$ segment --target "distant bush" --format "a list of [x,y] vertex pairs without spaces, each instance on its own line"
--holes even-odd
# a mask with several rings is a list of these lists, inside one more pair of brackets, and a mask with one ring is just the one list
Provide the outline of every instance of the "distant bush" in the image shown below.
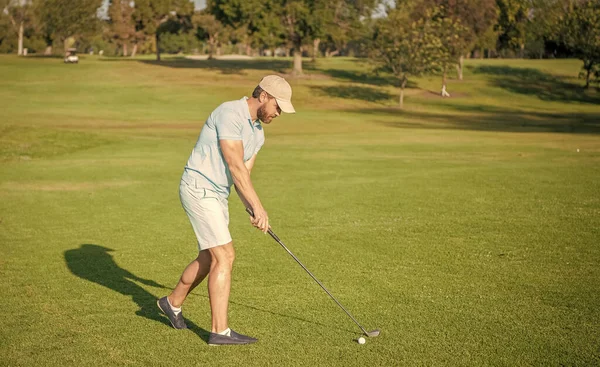
[[179,32],[181,33],[165,33],[161,34],[160,39],[161,52],[172,54],[176,54],[181,52],[187,54],[192,53],[193,50],[197,50],[202,48],[202,42],[196,38],[195,34]]
[[[44,39],[40,37],[36,36],[30,37],[24,37],[23,42],[23,47],[26,48],[28,53],[35,53],[42,54],[46,47],[46,43]],[[18,49],[18,40],[17,36],[9,33],[0,42],[0,53],[9,54],[13,53],[16,54]]]
[[24,48],[27,48],[29,54],[30,53],[43,54],[47,46],[46,42],[43,38],[39,37],[33,37],[29,38],[25,38],[24,41]]

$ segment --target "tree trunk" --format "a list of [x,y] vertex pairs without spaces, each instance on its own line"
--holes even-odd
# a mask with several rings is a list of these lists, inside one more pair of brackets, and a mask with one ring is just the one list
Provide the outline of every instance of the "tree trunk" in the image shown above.
[[18,55],[21,56],[23,55],[23,49],[24,29],[24,23],[22,20],[19,25],[18,34]]
[[300,75],[303,73],[302,66],[302,47],[297,45],[294,49],[293,62],[293,69],[292,73],[295,75]]
[[45,57],[46,56],[48,56],[52,55],[52,46],[50,45],[48,46],[47,46],[44,52]]
[[407,82],[407,78],[405,77],[402,79],[401,86],[399,101],[399,108],[402,109],[403,109],[404,90]]
[[592,68],[592,64],[588,65],[591,67],[587,68],[586,67],[587,72],[586,79],[586,83],[584,87],[584,89],[588,89],[590,84],[590,77]]
[[208,45],[208,58],[209,60],[213,59],[214,56],[215,42],[214,38],[210,37],[209,36]]
[[444,66],[443,71],[442,81],[442,85],[441,96],[444,97],[449,96],[446,91],[447,81],[447,68],[448,67]]
[[155,34],[156,50],[156,61],[161,61],[160,50],[160,37],[158,33]]
[[127,43],[124,43],[123,46],[123,55],[125,58],[128,54],[128,47]]
[[461,80],[463,80],[463,71],[464,61],[464,57],[462,54],[459,59],[459,62],[457,66],[458,79]]
[[480,53],[479,57],[480,59],[484,59],[484,48],[482,47],[480,47]]
[[136,43],[134,43],[133,49],[131,55],[132,58],[135,57],[135,56],[137,52],[138,44]]
[[288,47],[286,47],[286,57],[290,57],[290,48]]
[[524,43],[520,44],[520,58],[524,58],[524,49],[525,45],[523,44]]
[[274,48],[273,47],[271,56],[274,58],[276,55],[275,56],[276,50],[276,48]]
[[246,55],[248,56],[252,56],[252,49],[250,45],[251,44],[246,44]]
[[321,41],[319,38],[313,40],[313,51],[312,60],[315,61],[319,52],[319,45]]

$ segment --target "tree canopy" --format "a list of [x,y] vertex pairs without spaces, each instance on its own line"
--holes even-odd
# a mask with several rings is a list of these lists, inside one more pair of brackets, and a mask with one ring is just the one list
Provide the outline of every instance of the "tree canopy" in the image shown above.
[[88,50],[106,48],[111,55],[117,54],[125,56],[130,54],[155,52],[158,61],[162,52],[196,52],[201,48],[212,57],[223,48],[252,55],[293,54],[292,74],[303,74],[303,56],[314,57],[356,54],[362,57],[368,56],[392,73],[401,88],[411,76],[427,73],[442,75],[442,90],[456,65],[458,79],[462,79],[463,61],[465,57],[577,57],[583,61],[582,75],[587,87],[600,77],[599,44],[599,0],[397,0],[391,3],[380,0],[207,0],[207,8],[195,11],[192,0],[0,0],[0,52],[16,52],[20,56],[28,45],[36,52],[56,46],[66,48],[73,44]]
[[589,88],[591,76],[594,75],[600,79],[600,2],[593,0],[584,0],[569,4],[569,8],[565,15],[560,19],[562,26],[560,30],[562,40],[571,48],[576,56],[583,61],[583,76],[586,81],[585,88]]

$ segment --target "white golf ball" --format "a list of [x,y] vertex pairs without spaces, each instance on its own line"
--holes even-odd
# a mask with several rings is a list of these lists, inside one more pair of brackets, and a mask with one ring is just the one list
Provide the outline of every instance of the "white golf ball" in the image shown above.
[[358,339],[358,343],[361,344],[365,344],[366,342],[365,338],[363,337],[359,337]]
[[577,153],[578,152],[581,150],[577,149]]

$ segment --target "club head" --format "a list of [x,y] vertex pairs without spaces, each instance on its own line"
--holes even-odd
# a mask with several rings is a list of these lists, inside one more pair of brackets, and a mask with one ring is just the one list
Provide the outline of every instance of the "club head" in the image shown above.
[[378,329],[374,329],[376,330],[369,331],[365,333],[366,336],[371,337],[375,337],[379,336],[380,332],[380,330]]

